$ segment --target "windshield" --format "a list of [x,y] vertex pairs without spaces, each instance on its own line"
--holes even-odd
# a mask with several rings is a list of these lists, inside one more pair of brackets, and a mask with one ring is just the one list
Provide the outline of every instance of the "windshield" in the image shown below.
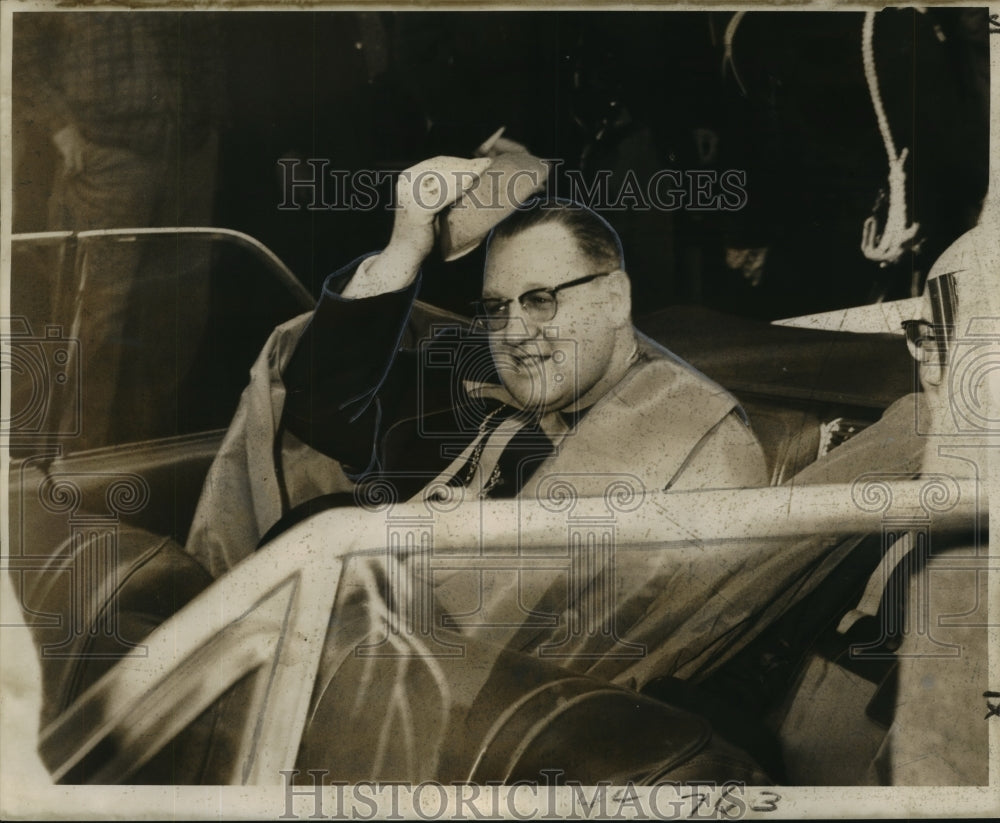
[[[74,451],[175,436],[225,427],[233,415],[249,368],[275,326],[311,307],[309,295],[274,256],[233,231],[157,230],[15,235],[12,247],[12,399],[10,427],[16,435],[52,437]],[[117,276],[133,269],[139,276],[127,278]]]

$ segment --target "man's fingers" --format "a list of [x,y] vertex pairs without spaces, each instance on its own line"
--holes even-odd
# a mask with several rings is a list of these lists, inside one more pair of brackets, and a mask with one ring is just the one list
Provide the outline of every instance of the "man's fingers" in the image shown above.
[[84,142],[75,126],[67,125],[55,132],[51,139],[61,156],[67,173],[75,174],[84,170]]

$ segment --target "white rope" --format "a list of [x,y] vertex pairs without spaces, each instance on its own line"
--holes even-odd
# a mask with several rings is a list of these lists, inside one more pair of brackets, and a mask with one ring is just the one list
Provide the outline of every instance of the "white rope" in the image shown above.
[[863,24],[862,41],[863,60],[866,79],[888,160],[889,201],[884,230],[879,234],[876,215],[872,215],[865,220],[862,236],[861,249],[866,258],[885,265],[896,262],[907,247],[911,244],[919,229],[919,223],[906,224],[906,179],[904,167],[908,154],[907,147],[897,154],[880,92],[874,56],[873,38],[875,13],[866,11]]
[[724,53],[722,63],[722,75],[725,76],[727,67],[731,69],[734,77],[744,97],[748,96],[747,95],[746,89],[740,77],[733,59],[733,42],[736,31],[746,12],[741,11],[734,13],[729,21],[725,30],[723,39],[724,43]]

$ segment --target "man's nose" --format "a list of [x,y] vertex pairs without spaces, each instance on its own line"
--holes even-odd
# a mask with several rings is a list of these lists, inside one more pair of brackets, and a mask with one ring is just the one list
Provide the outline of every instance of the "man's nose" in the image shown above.
[[540,332],[540,325],[527,316],[516,302],[511,306],[507,324],[500,333],[503,341],[509,343],[514,344],[537,337]]

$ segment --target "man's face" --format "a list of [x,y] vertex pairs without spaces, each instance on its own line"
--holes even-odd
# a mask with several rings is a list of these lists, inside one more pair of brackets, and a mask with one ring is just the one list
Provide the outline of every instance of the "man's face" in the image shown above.
[[[995,330],[1000,325],[994,244],[986,226],[981,224],[956,240],[936,261],[929,274],[917,320],[932,323],[933,345],[911,346],[911,351],[920,363],[921,406],[925,416],[918,420],[920,434],[927,434],[922,471],[961,476],[970,471],[971,460],[985,466],[985,452],[976,452],[977,448],[986,444],[982,436],[995,430],[1000,399],[995,367],[997,347],[994,341]],[[963,437],[962,459],[942,448],[957,436]]]
[[918,329],[915,335],[916,340],[907,340],[911,356],[919,363],[919,375],[925,391],[932,391],[942,383],[946,359],[946,339],[941,323],[941,312],[935,312],[930,293],[931,288],[929,280],[920,302],[920,307],[914,320],[918,323]]
[[556,293],[556,314],[548,321],[539,321],[528,314],[517,299],[529,290],[551,288],[585,276],[607,271],[584,254],[568,229],[556,223],[535,226],[506,239],[493,241],[486,264],[483,291],[483,298],[510,300],[507,310],[508,320],[505,328],[489,332],[490,347],[501,381],[521,407],[544,412],[571,408],[579,397],[585,407],[598,398],[592,393],[608,371],[615,345],[616,333],[629,316],[628,297],[612,278],[625,277],[623,273],[600,278]]

